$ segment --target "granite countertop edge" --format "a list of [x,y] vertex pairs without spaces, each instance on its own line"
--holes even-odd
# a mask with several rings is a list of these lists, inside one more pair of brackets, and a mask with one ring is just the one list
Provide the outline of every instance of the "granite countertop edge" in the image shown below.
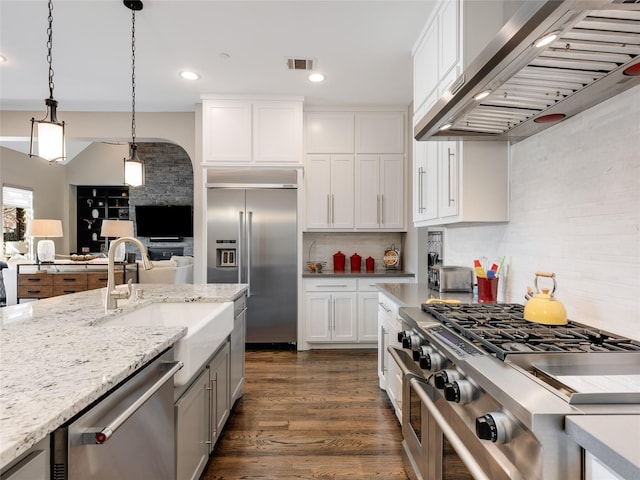
[[151,303],[204,302],[230,302],[240,297],[247,288],[246,284],[140,284],[135,287],[144,292],[144,300],[120,302],[122,306],[111,312],[106,313],[103,306],[104,288],[0,308],[0,345],[2,353],[0,360],[0,468],[7,466],[30,448],[171,346],[186,334],[185,327],[155,327],[97,326],[105,319],[135,310]]

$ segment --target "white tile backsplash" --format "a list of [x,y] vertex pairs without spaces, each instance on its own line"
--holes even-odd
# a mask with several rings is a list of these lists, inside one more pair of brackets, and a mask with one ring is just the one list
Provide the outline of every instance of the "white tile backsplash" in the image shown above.
[[505,254],[509,267],[504,296],[508,302],[523,303],[527,285],[533,286],[535,270],[555,271],[558,284],[557,297],[565,304],[569,319],[640,339],[640,87],[636,87],[511,147],[511,180],[510,223],[497,225],[449,227],[445,232],[445,257],[448,264],[472,265],[473,258],[484,255],[493,261]]

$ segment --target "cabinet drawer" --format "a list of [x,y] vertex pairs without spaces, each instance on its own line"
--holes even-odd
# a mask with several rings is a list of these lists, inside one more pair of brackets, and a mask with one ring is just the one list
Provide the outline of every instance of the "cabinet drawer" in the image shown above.
[[55,285],[51,288],[53,288],[53,296],[64,295],[79,292],[86,291],[87,287],[86,283],[76,284],[71,283],[69,284]]
[[37,274],[18,274],[18,286],[51,286],[53,283],[52,276],[46,273],[41,273]]
[[28,285],[18,286],[17,298],[47,298],[53,295],[53,285],[35,284],[33,285]]
[[314,292],[348,291],[356,291],[357,287],[357,283],[356,279],[348,279],[337,277],[336,278],[314,279],[309,279],[304,281],[304,285],[305,291]]
[[94,289],[105,287],[107,286],[108,272],[94,272],[87,274],[87,287],[89,290]]
[[53,283],[54,287],[59,286],[78,286],[86,287],[87,281],[87,273],[60,273],[51,275],[53,278]]

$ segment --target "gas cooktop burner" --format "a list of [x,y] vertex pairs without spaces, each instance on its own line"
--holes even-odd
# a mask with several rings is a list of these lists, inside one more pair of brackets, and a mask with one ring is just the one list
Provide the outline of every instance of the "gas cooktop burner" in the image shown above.
[[538,324],[523,319],[524,306],[517,304],[436,304],[422,304],[422,310],[432,315],[440,322],[454,329],[461,335],[479,344],[503,361],[508,354],[519,353],[552,352],[623,352],[629,351],[640,352],[640,343],[629,339],[611,334],[571,321],[566,325],[554,326]]

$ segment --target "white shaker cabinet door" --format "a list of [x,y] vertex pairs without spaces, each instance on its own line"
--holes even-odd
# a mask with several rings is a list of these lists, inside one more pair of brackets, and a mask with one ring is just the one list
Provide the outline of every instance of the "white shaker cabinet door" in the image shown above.
[[252,102],[228,101],[221,100],[213,102],[203,102],[203,162],[228,162],[249,164],[252,159]]
[[311,154],[349,154],[354,153],[354,112],[307,112],[305,116],[305,121],[306,153]]
[[253,159],[256,164],[302,163],[303,153],[302,145],[303,131],[303,121],[302,104],[298,102],[262,102],[253,104]]
[[380,160],[380,228],[389,229],[405,229],[405,212],[404,207],[405,203],[404,186],[404,156],[400,155],[381,155]]
[[350,229],[354,227],[354,158],[350,155],[335,155],[331,157],[331,210],[330,215],[332,223],[331,227],[335,229]]
[[357,293],[344,293],[338,292],[332,294],[333,303],[332,320],[332,340],[338,342],[353,342],[357,341],[357,315],[356,317],[357,306],[356,301]]
[[356,153],[371,154],[403,154],[405,142],[404,131],[405,115],[400,112],[357,112],[355,119],[355,131]]
[[307,293],[305,295],[305,316],[306,338],[307,342],[324,342],[331,341],[331,330],[330,326],[331,316],[332,298],[330,293]]

